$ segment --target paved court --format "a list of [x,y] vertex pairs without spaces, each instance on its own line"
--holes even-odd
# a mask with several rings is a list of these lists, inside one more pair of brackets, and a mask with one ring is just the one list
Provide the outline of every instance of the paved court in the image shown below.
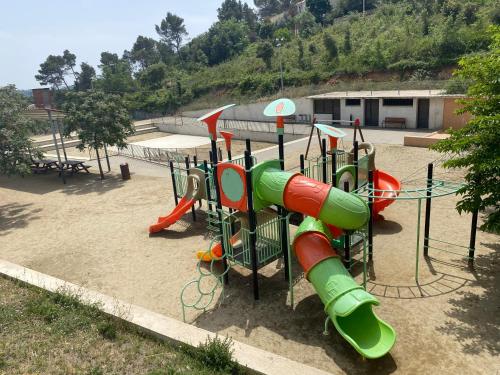
[[207,145],[211,143],[208,137],[196,136],[188,135],[175,134],[164,137],[152,139],[137,142],[133,142],[130,144],[153,148],[163,148],[167,149],[186,148],[192,148]]

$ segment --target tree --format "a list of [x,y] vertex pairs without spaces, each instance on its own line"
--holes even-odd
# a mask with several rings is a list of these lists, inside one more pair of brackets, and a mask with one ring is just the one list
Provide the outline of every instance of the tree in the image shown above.
[[278,0],[254,0],[254,3],[256,7],[257,7],[259,11],[259,15],[264,18],[267,17],[271,17],[269,16],[275,15],[283,11],[282,1]]
[[203,44],[202,48],[208,59],[209,65],[213,65],[218,64],[238,54],[244,50],[248,44],[248,29],[247,25],[232,19],[224,22],[217,22],[210,27]]
[[261,42],[257,47],[256,53],[256,57],[261,58],[264,62],[265,63],[268,70],[272,69],[271,68],[271,64],[274,51],[272,46],[271,43],[267,42]]
[[74,92],[68,93],[66,102],[64,103],[63,108],[65,115],[64,121],[65,125],[65,134],[68,135],[73,132],[77,132],[80,143],[77,148],[81,150],[88,148],[93,148],[96,152],[101,179],[105,179],[99,155],[99,149],[102,149],[105,145],[116,146],[120,148],[126,147],[126,137],[133,133],[133,126],[125,104],[121,96],[113,94],[107,94],[102,91],[92,90],[85,92]]
[[140,73],[139,78],[141,84],[149,89],[153,89],[153,90],[161,88],[164,80],[166,79],[168,70],[167,66],[163,63],[158,63],[149,66]]
[[66,70],[65,72],[66,61],[63,56],[49,55],[44,62],[40,64],[40,68],[37,75],[35,75],[36,80],[39,81],[42,86],[50,85],[54,88],[59,89],[63,84],[66,88],[70,88],[69,87],[65,79]]
[[96,73],[94,68],[90,65],[84,62],[82,62],[80,66],[80,73],[78,73],[74,85],[74,89],[77,91],[85,91],[91,89],[94,81],[96,77]]
[[188,35],[184,23],[184,19],[172,13],[168,12],[166,17],[162,20],[159,26],[155,25],[156,31],[165,43],[174,48],[178,55],[179,55],[180,46],[184,37]]
[[30,157],[30,152],[33,157],[41,158],[41,153],[34,147],[30,139],[31,132],[34,128],[34,124],[30,119],[25,116],[24,111],[27,109],[28,103],[25,97],[16,90],[15,86],[12,85],[4,87],[0,87],[0,174],[12,175],[16,174],[23,175],[30,173],[31,160]]
[[250,30],[254,30],[257,22],[257,16],[252,8],[249,7],[247,3],[242,3],[241,0],[224,0],[220,7],[217,11],[218,15],[218,20],[222,22],[232,19],[245,22],[248,26]]
[[344,38],[343,49],[343,53],[347,55],[351,52],[352,48],[351,42],[351,38],[350,29],[347,29]]
[[338,56],[338,50],[337,45],[335,40],[329,33],[325,33],[323,36],[323,43],[326,49],[328,58],[331,62],[331,60],[335,60]]
[[460,78],[471,81],[467,94],[468,98],[460,101],[463,107],[459,113],[469,112],[473,118],[461,129],[450,132],[450,137],[435,144],[432,148],[444,153],[451,153],[452,157],[445,162],[444,167],[449,168],[466,168],[465,180],[468,183],[457,192],[463,196],[456,206],[459,212],[472,212],[476,210],[486,212],[486,219],[480,229],[500,233],[500,154],[497,149],[500,142],[500,81],[497,76],[500,71],[500,26],[491,26],[492,43],[488,52],[462,58],[459,62],[459,69],[454,73]]
[[307,0],[306,5],[309,11],[315,18],[317,23],[324,23],[326,14],[330,12],[332,10],[331,5],[329,0]]
[[139,64],[141,70],[146,68],[151,65],[159,62],[161,57],[157,48],[157,43],[154,39],[142,36],[138,36],[130,52],[130,59],[132,63]]
[[99,67],[101,70],[101,76],[96,82],[95,87],[109,93],[121,93],[130,92],[135,86],[135,85],[132,75],[132,69],[129,63],[124,59],[120,59],[117,54],[107,52],[103,52],[101,55],[101,63]]
[[294,25],[300,36],[304,38],[307,38],[316,33],[318,29],[318,25],[315,20],[315,17],[308,11],[304,11],[293,18]]
[[69,86],[65,78],[67,74],[71,71],[75,79],[77,78],[77,73],[73,70],[76,63],[76,56],[67,50],[64,50],[63,55],[49,55],[46,59],[40,66],[38,73],[35,77],[43,86],[50,85],[54,88],[58,89],[63,85],[69,90]]

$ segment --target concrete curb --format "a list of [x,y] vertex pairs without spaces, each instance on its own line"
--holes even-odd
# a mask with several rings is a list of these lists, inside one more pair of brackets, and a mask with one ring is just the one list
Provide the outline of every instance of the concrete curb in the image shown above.
[[[163,339],[185,344],[196,347],[200,344],[205,342],[208,336],[215,337],[215,333],[187,324],[177,320],[128,303],[45,274],[0,259],[0,275],[20,281],[51,292],[61,291],[77,295],[86,303],[97,303],[101,311],[114,317],[139,327],[150,333]],[[233,340],[234,358],[238,363],[258,373],[273,375],[279,374],[290,375],[325,375],[329,373],[286,358],[276,354]]]

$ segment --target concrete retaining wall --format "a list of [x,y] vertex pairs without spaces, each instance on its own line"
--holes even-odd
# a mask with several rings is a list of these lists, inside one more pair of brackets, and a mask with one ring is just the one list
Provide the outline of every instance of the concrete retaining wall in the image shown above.
[[[223,130],[227,130],[233,132],[235,139],[251,139],[252,141],[276,143],[277,139],[275,124],[271,123],[243,122],[234,122],[219,120],[218,129]],[[183,118],[182,124],[178,119],[175,121],[165,118],[163,118],[153,124],[161,131],[174,134],[179,134],[201,136],[207,136],[207,131],[206,126],[191,119]],[[284,141],[286,142],[301,138],[309,134],[311,129],[310,125],[298,124],[285,124],[285,130]]]
[[[265,101],[267,102],[262,102],[236,106],[225,110],[221,116],[221,119],[257,121],[268,121],[270,118],[263,116],[263,109],[272,101]],[[313,109],[312,104],[312,100],[305,98],[297,98],[293,100],[296,106],[296,115],[298,120],[305,120],[305,115],[311,116]],[[197,118],[206,113],[210,112],[213,108],[207,109],[192,111],[187,111],[182,113],[183,116],[188,117]]]

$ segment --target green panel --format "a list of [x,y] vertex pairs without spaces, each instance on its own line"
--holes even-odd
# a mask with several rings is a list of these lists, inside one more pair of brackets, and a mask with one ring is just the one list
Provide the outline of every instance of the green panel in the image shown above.
[[239,202],[243,196],[244,192],[244,187],[243,182],[240,175],[233,169],[225,169],[222,174],[221,179],[222,188],[223,192],[231,201],[235,202]]
[[347,230],[360,228],[367,222],[370,216],[368,205],[363,199],[353,194],[347,193],[335,188],[331,188],[327,198],[321,209],[319,216],[319,219],[328,223]]

